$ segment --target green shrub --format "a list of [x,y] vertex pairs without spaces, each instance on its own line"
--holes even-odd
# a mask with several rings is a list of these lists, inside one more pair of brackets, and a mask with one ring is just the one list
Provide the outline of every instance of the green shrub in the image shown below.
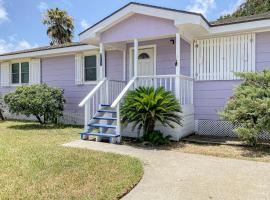
[[133,123],[133,131],[136,127],[138,130],[138,136],[142,128],[144,134],[154,132],[156,122],[160,122],[164,126],[168,126],[174,128],[173,122],[179,125],[182,125],[181,121],[182,119],[181,114],[181,107],[179,102],[173,94],[172,92],[166,90],[162,87],[156,89],[152,87],[140,87],[132,91],[129,91],[126,97],[125,97],[123,105],[121,107],[121,112],[122,120],[124,124]]
[[144,135],[143,135],[142,139],[145,141],[147,141],[151,143],[153,145],[157,145],[155,146],[162,145],[166,145],[170,144],[170,140],[171,136],[169,135],[165,137],[163,135],[160,131],[152,131],[154,132],[147,133]]
[[3,97],[0,93],[0,118],[1,120],[5,120],[4,115],[5,106],[3,98]]
[[58,117],[62,116],[65,100],[63,94],[64,93],[63,89],[58,88],[50,87],[45,84],[39,85],[19,86],[15,91],[5,95],[4,100],[8,106],[11,113],[22,114],[28,116],[32,115],[36,117],[41,124],[44,124],[49,122],[56,123],[58,118]]
[[236,125],[241,125],[234,130],[239,137],[253,145],[257,143],[258,134],[265,132],[263,131],[270,133],[270,70],[265,70],[262,72],[237,73],[235,74],[244,79],[242,83],[234,89],[234,94],[229,100],[225,108],[224,112],[220,113],[222,119],[227,120]]

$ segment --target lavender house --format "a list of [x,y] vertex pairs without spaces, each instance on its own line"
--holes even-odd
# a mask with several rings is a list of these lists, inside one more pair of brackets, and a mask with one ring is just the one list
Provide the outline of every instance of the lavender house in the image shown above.
[[[87,125],[90,121],[94,123],[96,128],[102,128],[109,137],[116,138],[120,135],[130,135],[134,134],[129,128],[121,129],[119,108],[127,91],[141,85],[158,87],[162,86],[174,93],[181,102],[183,108],[184,126],[162,131],[172,135],[174,140],[178,140],[185,136],[194,132],[198,134],[232,135],[232,127],[228,122],[220,121],[217,112],[223,110],[225,103],[232,94],[233,87],[241,81],[231,72],[244,71],[259,71],[270,66],[270,15],[266,14],[223,21],[208,22],[201,14],[159,7],[135,3],[130,3],[94,25],[80,34],[80,42],[64,46],[44,47],[0,55],[1,72],[0,93],[6,93],[12,90],[17,86],[23,84],[34,84],[45,83],[65,89],[65,97],[67,101],[63,121],[67,123],[76,123],[85,124],[86,133],[83,138],[91,131]],[[158,129],[165,129],[161,125]]]

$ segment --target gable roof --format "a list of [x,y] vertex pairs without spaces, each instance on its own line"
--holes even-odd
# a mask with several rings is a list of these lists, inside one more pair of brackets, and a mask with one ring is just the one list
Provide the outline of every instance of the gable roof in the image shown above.
[[80,33],[78,34],[80,35],[93,28],[99,24],[106,20],[117,13],[131,5],[135,5],[147,7],[159,9],[170,11],[181,13],[194,15],[199,16],[209,25],[211,25],[210,24],[206,18],[200,13],[193,12],[182,10],[181,10],[170,8],[158,6],[147,4],[140,3],[134,2],[130,2],[121,8],[117,10],[101,20],[96,23]]
[[221,20],[217,20],[209,22],[201,13],[198,13],[189,11],[181,10],[170,8],[158,6],[147,4],[140,3],[134,2],[130,2],[124,6],[96,23],[80,33],[78,34],[80,35],[93,28],[104,21],[127,7],[131,5],[136,5],[153,8],[165,10],[175,12],[189,14],[199,16],[211,27],[227,25],[255,21],[267,19],[270,19],[270,12],[265,13],[256,15],[242,17],[227,19]]

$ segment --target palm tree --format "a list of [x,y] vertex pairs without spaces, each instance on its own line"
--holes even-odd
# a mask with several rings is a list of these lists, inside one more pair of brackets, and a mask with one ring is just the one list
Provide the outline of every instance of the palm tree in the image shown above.
[[48,27],[47,31],[47,35],[49,36],[51,40],[50,45],[57,45],[64,44],[72,42],[74,26],[73,23],[73,18],[67,14],[67,12],[63,10],[56,8],[54,9],[50,9],[46,12],[42,23]]
[[166,90],[162,87],[156,89],[152,87],[140,87],[132,91],[129,91],[127,95],[124,100],[123,104],[121,107],[121,115],[123,116],[122,120],[124,124],[133,123],[133,131],[137,126],[139,134],[142,128],[144,135],[150,133],[154,131],[156,122],[160,122],[164,126],[168,126],[174,128],[173,122],[179,125],[183,125],[181,124],[182,118],[180,114],[182,112],[180,104],[172,92]]

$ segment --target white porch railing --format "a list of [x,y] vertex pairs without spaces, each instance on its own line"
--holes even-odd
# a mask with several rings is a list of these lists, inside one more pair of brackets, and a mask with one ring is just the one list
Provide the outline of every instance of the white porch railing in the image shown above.
[[180,76],[174,75],[157,75],[153,76],[143,76],[133,77],[119,95],[112,104],[111,107],[113,108],[117,108],[117,131],[116,129],[117,134],[121,135],[121,125],[120,106],[121,102],[124,98],[128,91],[136,88],[140,86],[145,86],[158,88],[159,87],[163,87],[167,90],[173,92],[176,97],[180,100],[181,105],[189,105],[193,104],[193,79],[190,77],[185,76],[181,75]]
[[167,90],[172,92],[180,101],[182,105],[188,105],[193,104],[193,79],[189,77],[180,75],[156,75],[154,76],[143,76],[133,77],[126,85],[125,81],[112,80],[104,79],[98,83],[94,89],[85,97],[79,105],[81,107],[85,106],[85,129],[87,129],[87,126],[93,116],[98,110],[100,104],[110,104],[112,108],[117,108],[117,127],[116,131],[119,136],[121,131],[120,114],[120,105],[125,96],[129,90],[132,90],[140,86],[146,86],[150,87],[152,86],[156,88],[163,87]]
[[84,107],[85,111],[84,110],[85,114],[84,122],[85,130],[87,129],[87,126],[93,116],[98,110],[100,105],[103,104],[111,104],[115,98],[119,95],[126,85],[126,81],[110,80],[106,78],[103,79],[103,80],[99,82],[91,92],[83,99],[79,105],[79,107]]

